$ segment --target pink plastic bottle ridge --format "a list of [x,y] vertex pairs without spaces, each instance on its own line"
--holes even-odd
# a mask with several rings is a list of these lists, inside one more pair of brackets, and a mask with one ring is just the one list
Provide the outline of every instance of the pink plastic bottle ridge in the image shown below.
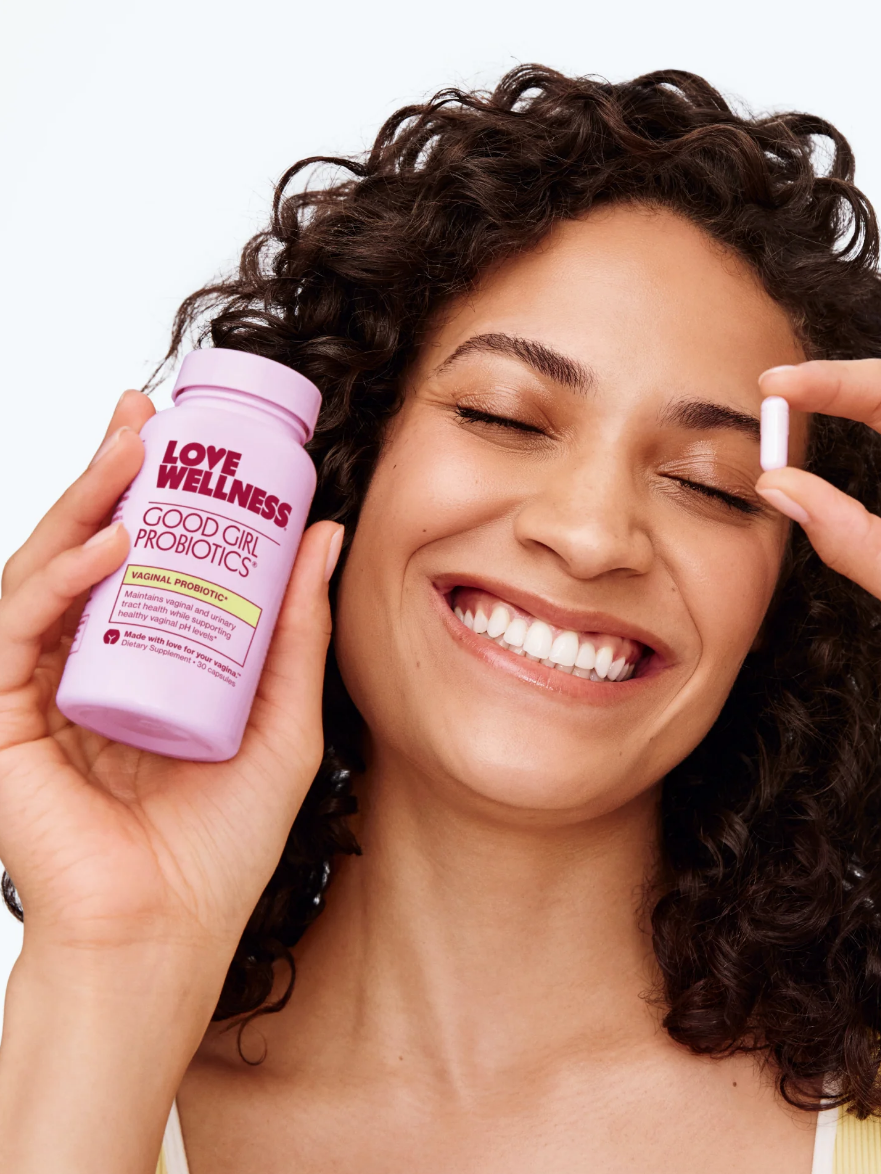
[[312,436],[321,401],[319,390],[307,379],[280,363],[247,353],[216,348],[193,351],[184,359],[172,394],[173,406],[154,415],[140,431],[145,447],[144,465],[117,505],[113,518],[124,523],[132,542],[123,566],[93,588],[82,614],[57,694],[57,706],[71,721],[114,740],[171,757],[208,761],[225,761],[238,751],[315,489],[316,469],[302,445]]

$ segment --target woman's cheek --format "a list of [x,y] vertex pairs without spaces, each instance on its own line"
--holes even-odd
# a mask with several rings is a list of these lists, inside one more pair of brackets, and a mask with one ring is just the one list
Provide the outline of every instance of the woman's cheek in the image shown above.
[[386,658],[394,658],[396,640],[400,634],[400,610],[413,558],[424,548],[440,540],[455,538],[494,516],[490,481],[465,450],[468,440],[446,419],[443,427],[431,427],[414,412],[411,420],[406,406],[394,420],[367,490],[339,588],[335,626],[338,654],[356,671],[356,665],[368,662],[367,649],[383,648]]
[[785,541],[778,528],[762,524],[752,524],[736,530],[728,526],[697,536],[693,522],[689,531],[680,535],[671,554],[675,564],[674,579],[701,638],[702,659],[717,678],[719,686],[726,690],[731,686],[762,624],[779,576]]
[[409,413],[405,407],[396,419],[396,427],[389,438],[378,462],[361,515],[398,546],[402,555],[411,554],[426,543],[465,532],[505,514],[508,508],[528,491],[528,475],[524,458],[512,453],[496,449],[468,433],[446,416],[416,408]]

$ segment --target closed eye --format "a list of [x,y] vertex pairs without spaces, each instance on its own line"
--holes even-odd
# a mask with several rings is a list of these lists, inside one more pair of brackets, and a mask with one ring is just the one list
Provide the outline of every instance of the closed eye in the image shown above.
[[[731,509],[746,515],[755,515],[762,512],[761,507],[745,498],[700,482],[695,482],[686,478],[673,477],[669,478],[695,493],[719,502]],[[500,428],[519,432],[546,435],[539,427],[514,418],[502,416],[465,405],[456,405],[456,414],[463,422],[481,423]]]
[[457,416],[462,420],[468,422],[483,423],[499,427],[518,431],[546,435],[539,427],[516,419],[498,415],[463,405],[456,405]]
[[761,507],[744,498],[702,483],[694,482],[684,478],[670,478],[673,480],[699,494],[721,502],[730,508],[748,515],[754,515],[762,512]]

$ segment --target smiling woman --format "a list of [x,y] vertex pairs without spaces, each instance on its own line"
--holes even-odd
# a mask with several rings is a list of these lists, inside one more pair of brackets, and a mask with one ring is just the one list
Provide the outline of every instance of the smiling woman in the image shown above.
[[[616,205],[560,225],[536,249],[499,266],[467,301],[446,307],[423,341],[366,496],[338,597],[336,653],[349,692],[372,733],[396,716],[382,737],[422,764],[505,806],[566,811],[566,819],[605,815],[646,794],[702,738],[717,716],[763,621],[777,581],[787,535],[785,520],[756,493],[758,374],[777,361],[801,357],[784,313],[735,265],[723,266],[700,230],[671,212]],[[510,614],[501,649],[456,620],[455,609],[478,615],[474,590],[488,595],[481,614],[497,604]],[[553,638],[563,638],[565,661],[577,640],[580,673],[562,674],[548,664]],[[452,643],[427,620],[432,611],[444,622]],[[539,731],[554,729],[553,758]],[[628,664],[634,666],[626,685],[616,678]],[[522,682],[544,686],[538,696]]]
[[[92,1145],[76,1093],[22,1073],[41,1046],[50,1072],[89,1028],[92,1083],[116,1109],[100,1169],[148,1169],[168,1118],[161,1168],[175,1174],[247,1170],[506,1171],[626,1170],[854,1174],[881,1168],[881,874],[878,665],[881,660],[881,415],[881,309],[875,218],[855,186],[849,147],[829,124],[805,114],[741,117],[703,80],[674,70],[615,85],[530,67],[511,72],[491,95],[448,92],[391,118],[365,161],[304,160],[281,181],[270,227],[246,246],[238,273],[191,296],[178,314],[169,358],[193,328],[202,342],[259,353],[299,369],[324,390],[312,451],[319,473],[314,509],[241,754],[227,764],[179,764],[92,737],[36,707],[33,664],[9,660],[8,779],[41,778],[56,807],[28,823],[8,781],[0,789],[6,901],[27,914],[24,959],[10,986],[0,1088],[7,1153],[58,1167]],[[115,439],[10,564],[0,634],[29,631],[35,670],[56,681],[67,649],[58,609],[125,557],[119,534],[87,550],[44,606],[38,588],[108,512],[138,465],[137,429],[152,412],[147,397],[129,392],[110,425]],[[761,474],[758,418],[766,394],[791,404],[790,467]],[[30,1106],[54,1100],[74,1140],[46,1149]],[[350,175],[307,192],[287,190],[303,166],[324,162]],[[62,769],[91,785],[69,804],[65,832],[53,839]],[[347,529],[333,578],[332,520]],[[831,143],[828,173],[813,163],[819,136]]]

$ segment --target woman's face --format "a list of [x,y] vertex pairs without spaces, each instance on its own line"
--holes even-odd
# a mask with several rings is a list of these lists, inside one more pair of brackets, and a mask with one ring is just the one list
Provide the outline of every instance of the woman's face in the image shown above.
[[[619,205],[561,225],[538,248],[500,266],[438,321],[409,373],[403,407],[391,422],[340,583],[334,643],[345,683],[367,723],[373,760],[395,762],[458,797],[553,821],[606,814],[646,790],[692,750],[714,722],[763,621],[779,573],[788,524],[753,492],[759,465],[757,376],[766,368],[804,358],[783,311],[767,296],[748,267],[685,220],[669,212]],[[791,461],[801,459],[805,421],[794,419]]]

